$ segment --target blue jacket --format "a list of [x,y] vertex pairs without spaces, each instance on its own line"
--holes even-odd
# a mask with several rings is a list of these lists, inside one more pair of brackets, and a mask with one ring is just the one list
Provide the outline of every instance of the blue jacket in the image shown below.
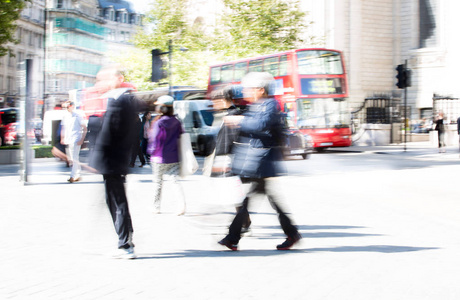
[[[282,119],[278,102],[273,98],[265,98],[251,105],[248,111],[243,114],[245,118],[241,121],[238,143],[249,145],[254,148],[270,148],[268,155],[261,160],[256,178],[262,178],[278,176],[280,174],[278,161],[282,160],[282,152],[280,146],[282,127]],[[234,160],[252,159],[249,157],[245,157],[245,152],[240,150],[242,147],[237,144],[233,151],[234,155]]]

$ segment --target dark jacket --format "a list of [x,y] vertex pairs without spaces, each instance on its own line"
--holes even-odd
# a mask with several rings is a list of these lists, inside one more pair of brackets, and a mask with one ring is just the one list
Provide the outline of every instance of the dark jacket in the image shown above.
[[280,146],[282,129],[282,118],[278,102],[273,98],[262,99],[256,103],[251,105],[248,111],[243,114],[246,117],[241,121],[240,131],[237,144],[233,147],[234,161],[253,159],[248,157],[244,148],[248,145],[253,148],[270,148],[267,154],[260,162],[257,172],[256,178],[262,178],[278,176],[280,172],[279,168],[278,161],[282,160],[282,154]]
[[[215,151],[216,149],[215,155],[222,155],[231,154],[232,150],[233,143],[237,140],[239,132],[239,128],[233,127],[228,126],[223,123],[217,135],[215,142]],[[239,115],[243,114],[243,110],[238,109],[236,106],[232,105],[227,110],[227,116]]]
[[128,173],[130,160],[130,152],[133,141],[133,137],[137,137],[135,118],[138,113],[142,108],[140,103],[132,94],[126,93],[121,95],[118,99],[109,99],[107,110],[103,118],[101,129],[98,135],[93,153],[90,159],[90,166],[96,169],[102,174],[113,174],[124,175]]
[[442,119],[438,119],[437,121],[436,119],[435,125],[436,123],[435,130],[436,130],[440,133],[444,133],[445,129],[444,126],[444,120]]

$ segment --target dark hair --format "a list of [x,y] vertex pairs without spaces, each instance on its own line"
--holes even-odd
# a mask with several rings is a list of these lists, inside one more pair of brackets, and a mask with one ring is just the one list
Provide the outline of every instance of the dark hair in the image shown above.
[[233,87],[230,85],[228,85],[224,87],[222,91],[223,98],[228,101],[232,101],[233,103],[234,95]]
[[174,115],[174,110],[172,106],[168,106],[162,105],[160,107],[160,111],[163,115],[172,116]]
[[146,116],[151,112],[148,111],[144,112],[144,113],[142,117],[142,122],[145,123],[147,121]]

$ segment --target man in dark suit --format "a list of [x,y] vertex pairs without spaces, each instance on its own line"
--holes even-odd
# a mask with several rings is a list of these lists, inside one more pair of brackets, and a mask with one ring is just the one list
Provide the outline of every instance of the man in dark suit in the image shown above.
[[124,78],[119,68],[113,66],[109,66],[100,70],[97,76],[98,83],[95,85],[110,90],[106,95],[108,99],[107,111],[104,115],[100,131],[97,137],[93,152],[90,161],[90,166],[103,175],[106,195],[106,201],[112,217],[116,232],[119,238],[118,245],[118,250],[114,257],[132,259],[136,257],[132,240],[133,228],[124,185],[126,175],[128,174],[133,136],[139,135],[136,131],[135,117],[142,108],[140,102],[131,94],[127,88],[121,88]]

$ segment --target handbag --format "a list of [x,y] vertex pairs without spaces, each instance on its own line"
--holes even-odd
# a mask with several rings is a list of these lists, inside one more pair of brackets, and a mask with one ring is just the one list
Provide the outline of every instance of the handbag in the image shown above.
[[199,166],[192,149],[190,137],[189,133],[184,133],[180,135],[179,142],[179,154],[180,172],[180,176],[183,177],[194,174],[198,170]]
[[252,147],[249,143],[235,143],[233,147],[234,157],[232,165],[232,170],[233,174],[241,177],[252,178],[260,178],[262,174],[261,173],[261,167],[264,161],[270,153],[271,148],[256,148]]

